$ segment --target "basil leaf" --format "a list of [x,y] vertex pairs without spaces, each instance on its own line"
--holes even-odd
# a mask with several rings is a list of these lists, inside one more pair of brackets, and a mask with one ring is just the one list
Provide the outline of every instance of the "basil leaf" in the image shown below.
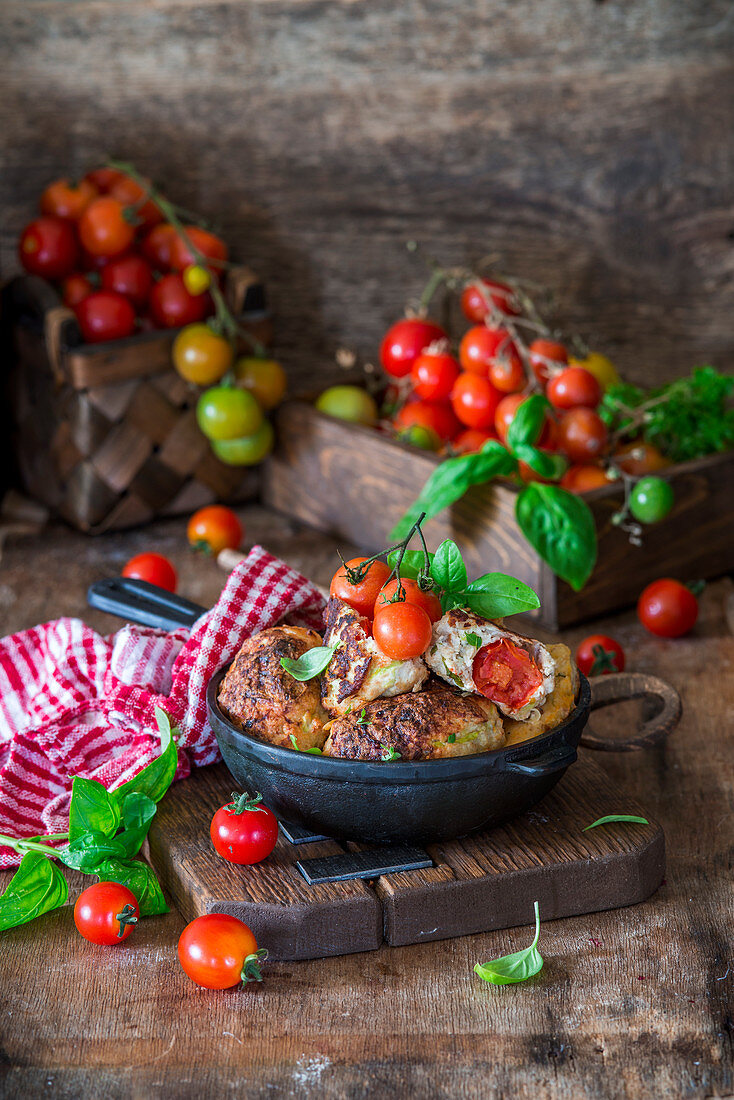
[[593,516],[587,504],[578,496],[556,486],[530,483],[519,493],[516,502],[516,518],[522,532],[541,557],[557,575],[568,582],[575,591],[580,591],[592,573],[597,555],[597,538]]
[[72,843],[79,837],[91,831],[110,837],[114,836],[120,826],[120,811],[119,804],[113,795],[98,781],[76,776],[73,780],[69,814],[69,838]]
[[132,792],[127,795],[123,804],[122,813],[123,831],[115,839],[123,846],[126,857],[131,858],[138,853],[147,835],[153,818],[157,811],[156,803],[147,796],[139,792]]
[[296,660],[281,657],[280,664],[293,678],[299,681],[307,681],[318,675],[327,668],[338,646],[323,646],[315,647],[307,651]]
[[518,408],[509,426],[507,433],[507,445],[510,451],[520,457],[516,449],[518,445],[527,444],[534,445],[539,438],[545,422],[546,413],[550,406],[548,399],[540,394],[533,394],[525,400]]
[[487,441],[478,453],[451,458],[441,463],[430,476],[416,500],[390,532],[389,538],[396,541],[405,537],[421,513],[425,512],[427,520],[433,518],[446,507],[461,498],[470,486],[488,481],[495,476],[510,474],[517,470],[517,461],[497,440]]
[[130,780],[110,793],[120,807],[130,793],[137,792],[145,795],[156,803],[160,801],[172,783],[178,763],[178,754],[168,714],[161,707],[155,707],[155,714],[161,738],[161,754]]
[[293,746],[296,751],[316,755],[323,755],[322,750],[316,747],[312,747],[301,751],[296,738],[294,734],[290,734],[290,740]]
[[494,619],[539,608],[540,601],[536,593],[528,586],[514,577],[501,573],[488,573],[470,583],[466,589],[465,598],[466,605],[477,614]]
[[68,897],[68,885],[61,870],[47,857],[38,852],[28,852],[24,856],[16,872],[5,891],[0,898],[0,932],[25,923],[64,904]]
[[93,830],[76,838],[73,843],[55,850],[55,854],[65,865],[86,873],[96,873],[96,869],[100,863],[112,858],[126,858],[126,849],[119,839],[106,837],[101,833]]
[[585,827],[583,832],[601,825],[618,822],[627,823],[635,823],[649,825],[649,821],[643,817],[632,815],[608,815],[598,819],[590,825]]
[[474,971],[483,979],[496,985],[514,984],[524,981],[538,973],[543,968],[543,959],[537,949],[540,930],[539,908],[537,900],[534,904],[536,925],[535,936],[530,946],[520,951],[499,958],[483,964],[475,964]]
[[466,590],[458,592],[443,592],[441,596],[441,603],[442,611],[445,613],[455,607],[466,607]]
[[381,759],[383,762],[387,762],[396,760],[401,759],[401,754],[395,750],[392,746],[386,748],[386,752],[381,755]]
[[137,899],[140,916],[152,916],[168,912],[169,910],[157,878],[149,865],[139,860],[124,860],[110,859],[96,868],[95,873],[101,881],[111,881],[119,883],[130,889]]
[[561,478],[568,466],[568,461],[561,455],[548,453],[528,444],[517,444],[514,452],[517,458],[524,462],[543,478],[557,480]]
[[473,632],[468,632],[465,636],[466,641],[470,644],[476,648],[481,648],[483,643],[482,638],[477,634]]
[[[404,555],[400,567],[400,572],[402,577],[406,579],[417,579],[420,574],[425,572],[425,556],[422,551],[412,550],[407,550]],[[390,552],[387,558],[387,562],[391,570],[395,569],[399,555],[399,551],[395,550]],[[434,555],[429,552],[429,563],[433,563]]]
[[460,551],[455,542],[449,538],[441,543],[436,552],[431,568],[431,576],[441,588],[449,592],[460,591],[466,587],[467,581],[467,570]]

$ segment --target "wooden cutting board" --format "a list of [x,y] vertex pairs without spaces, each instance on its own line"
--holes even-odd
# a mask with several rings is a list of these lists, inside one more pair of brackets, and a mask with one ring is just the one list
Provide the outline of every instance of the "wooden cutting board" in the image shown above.
[[642,808],[620,790],[599,765],[583,753],[557,786],[537,807],[502,827],[456,841],[422,846],[434,863],[430,868],[381,875],[367,882],[360,879],[309,884],[295,862],[366,848],[330,840],[293,844],[282,835],[272,855],[258,866],[238,867],[218,857],[209,838],[209,823],[216,809],[229,800],[234,783],[223,763],[201,770],[173,787],[160,806],[149,835],[150,856],[168,894],[187,921],[207,912],[226,912],[244,919],[274,959],[289,960],[322,957],[377,949],[383,943],[393,946],[416,943],[533,923],[533,901],[538,900],[542,921],[639,903],[653,893],[664,879],[665,839],[660,825],[612,824],[584,832],[583,828],[602,816],[619,813],[648,816]]

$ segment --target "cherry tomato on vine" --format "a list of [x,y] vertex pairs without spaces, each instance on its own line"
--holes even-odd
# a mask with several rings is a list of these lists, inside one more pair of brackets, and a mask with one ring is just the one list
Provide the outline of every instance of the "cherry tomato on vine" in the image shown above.
[[234,371],[237,381],[253,394],[261,407],[266,411],[271,411],[279,405],[285,396],[287,385],[286,373],[280,363],[272,359],[253,356],[246,356],[238,358],[234,365]]
[[163,215],[154,202],[146,196],[146,191],[137,181],[121,173],[119,179],[113,180],[108,193],[126,208],[134,208],[134,221],[138,229],[144,232],[163,222]]
[[414,363],[418,356],[435,341],[447,339],[445,331],[432,321],[415,318],[405,318],[392,325],[384,335],[380,348],[380,361],[386,373],[395,379],[410,374]]
[[602,467],[594,465],[573,465],[564,473],[560,483],[562,487],[576,493],[583,493],[612,484],[614,480],[609,478]]
[[92,943],[111,946],[122,942],[129,936],[138,920],[139,914],[138,902],[134,894],[125,886],[115,882],[100,881],[84,890],[77,900],[74,907],[74,920],[79,933],[87,940]]
[[440,440],[446,442],[458,432],[460,425],[450,404],[442,402],[431,402],[419,400],[408,402],[399,410],[394,419],[394,425],[399,430],[408,429],[414,426],[424,427],[434,432]]
[[527,483],[534,482],[544,484],[553,484],[555,483],[553,478],[544,477],[535,470],[528,464],[522,460],[518,460],[518,472],[523,481]]
[[148,261],[140,255],[132,254],[118,258],[114,258],[102,268],[101,281],[104,288],[126,295],[137,309],[141,310],[147,303],[153,284],[152,270]]
[[114,291],[106,290],[97,290],[80,299],[74,310],[82,336],[87,343],[97,343],[126,338],[134,333],[136,322],[135,308],[127,297]]
[[187,525],[187,537],[190,544],[195,550],[202,550],[216,556],[222,549],[237,549],[241,544],[243,536],[243,527],[235,513],[229,508],[222,505],[212,505],[200,509],[191,516]]
[[546,390],[547,398],[556,409],[563,410],[581,407],[596,409],[601,399],[602,393],[601,388],[596,378],[588,371],[580,367],[567,367],[549,380]]
[[[185,226],[185,233],[192,246],[208,260],[212,262],[213,269],[217,272],[222,270],[222,264],[228,260],[228,248],[224,241],[212,233],[198,226]],[[177,234],[171,248],[171,268],[182,272],[186,268],[199,263],[199,257],[192,251],[188,242],[184,240],[182,236]]]
[[178,941],[178,957],[184,972],[197,984],[208,989],[222,989],[251,981],[263,981],[259,966],[267,956],[267,951],[263,949],[258,950],[256,939],[246,924],[233,916],[220,913],[210,913],[196,918],[185,927]]
[[216,457],[226,464],[233,466],[250,466],[258,464],[274,449],[274,429],[269,420],[263,420],[261,426],[254,434],[242,438],[223,440],[211,440],[211,448]]
[[263,422],[263,413],[255,398],[247,391],[231,386],[217,386],[206,390],[199,398],[196,411],[197,421],[202,432],[209,440],[233,440],[251,436],[258,431]]
[[173,226],[166,223],[155,226],[143,239],[140,246],[142,253],[155,269],[159,271],[167,271],[171,265],[171,254],[173,242],[177,235]]
[[608,429],[597,413],[590,409],[581,407],[572,409],[564,413],[558,424],[557,434],[559,447],[574,464],[588,464],[601,457],[606,452],[608,441]]
[[162,555],[154,552],[146,552],[135,556],[127,562],[121,572],[121,576],[143,580],[171,592],[175,592],[177,585],[177,574],[171,562]]
[[652,444],[640,440],[626,444],[614,452],[614,458],[618,466],[625,472],[635,477],[640,477],[664,469],[670,465],[670,461]]
[[468,320],[478,324],[485,320],[489,311],[488,298],[497,309],[508,315],[518,315],[520,311],[512,289],[502,283],[485,279],[472,281],[464,287],[461,297],[461,309]]
[[435,352],[423,351],[416,357],[411,370],[411,378],[414,392],[420,398],[427,401],[445,401],[449,398],[455,382],[459,374],[459,365],[452,355],[444,352]]
[[537,380],[543,385],[547,383],[552,373],[569,362],[567,350],[563,344],[546,338],[538,338],[532,342],[529,349],[531,364]]
[[504,394],[515,393],[522,390],[527,385],[527,379],[521,359],[515,351],[506,356],[502,353],[499,358],[494,359],[489,367],[489,380],[499,392]]
[[499,402],[496,408],[494,418],[494,427],[500,440],[504,443],[506,440],[508,430],[517,410],[522,403],[527,399],[527,395],[516,393],[502,398]]
[[330,596],[342,600],[350,606],[361,616],[369,619],[373,618],[376,600],[391,571],[386,563],[378,559],[371,563],[363,579],[356,584],[351,582],[347,575],[347,569],[356,569],[368,559],[361,556],[350,560],[333,575],[330,585]]
[[198,264],[194,264],[186,267],[182,273],[183,280],[187,290],[193,295],[197,295],[202,294],[210,288],[212,281],[212,277],[210,271],[206,268]]
[[458,379],[453,390],[451,400],[453,410],[459,421],[468,427],[486,430],[494,424],[495,414],[501,399],[501,395],[487,378],[474,374],[463,372]]
[[374,426],[378,417],[378,409],[374,398],[361,387],[350,385],[337,385],[328,388],[322,392],[315,402],[315,407],[320,411],[328,415],[351,422]]
[[116,256],[126,251],[132,243],[135,235],[135,226],[128,218],[122,204],[108,194],[95,199],[86,207],[77,224],[80,241],[84,249],[93,256],[102,256],[109,257]]
[[100,167],[87,172],[84,179],[95,187],[99,193],[103,194],[108,192],[113,183],[120,178],[122,174],[119,170],[109,167]]
[[434,430],[426,426],[418,424],[413,424],[406,428],[399,429],[397,437],[400,441],[421,449],[435,452],[441,449],[442,444],[442,440]]
[[524,384],[525,378],[521,360],[509,333],[505,330],[489,328],[484,325],[478,325],[468,330],[462,338],[459,349],[459,358],[461,366],[464,370],[488,378],[491,365],[495,363],[503,363],[511,368],[510,373],[519,369]]
[[651,524],[659,522],[670,512],[674,502],[674,494],[670,483],[658,477],[646,476],[636,483],[631,491],[629,501],[629,509],[634,518],[642,523]]
[[18,252],[19,259],[26,272],[52,280],[62,279],[71,274],[76,266],[79,253],[76,237],[72,225],[66,220],[57,217],[43,216],[32,221],[24,228],[19,239]]
[[663,578],[648,585],[640,595],[637,606],[637,614],[642,625],[651,633],[661,637],[674,638],[687,634],[695,625],[698,615],[698,601],[695,595],[686,587],[676,580],[669,578]]
[[592,676],[622,672],[625,667],[625,655],[621,646],[614,638],[601,634],[595,634],[587,637],[581,641],[577,649],[575,658],[577,666],[583,675]]
[[233,793],[231,802],[217,810],[211,821],[210,834],[213,845],[219,855],[230,862],[241,865],[251,865],[261,862],[274,850],[278,837],[278,822],[272,812],[262,804],[261,795],[257,794],[252,799],[246,792],[242,794]]
[[423,654],[432,640],[432,623],[425,610],[415,604],[406,602],[396,602],[388,605],[376,612],[373,625],[373,637],[380,650],[392,660],[406,660]]
[[568,361],[571,365],[584,368],[596,378],[604,393],[611,385],[619,384],[620,380],[619,374],[611,361],[605,356],[597,352],[589,352],[585,358],[578,358],[570,357]]
[[196,323],[185,326],[175,337],[172,349],[172,358],[175,369],[186,380],[200,386],[207,386],[219,381],[232,366],[234,355],[233,347],[228,340],[204,323]]
[[153,287],[150,295],[149,306],[152,319],[157,326],[165,328],[174,328],[195,323],[203,320],[207,312],[207,301],[204,295],[193,296],[186,289],[180,274],[172,273],[163,276]]
[[64,279],[61,286],[62,298],[63,304],[72,309],[95,289],[93,284],[84,274],[78,273],[73,273]]
[[[440,601],[434,592],[424,592],[419,586],[416,580],[402,577],[402,586],[404,593],[404,600],[394,602],[407,602],[419,607],[425,611],[432,623],[437,621],[441,618],[443,613]],[[398,589],[398,583],[397,578],[393,578],[381,588],[374,605],[374,615],[390,604]]]
[[485,443],[490,440],[497,440],[499,437],[494,429],[487,430],[466,428],[452,439],[452,446],[454,450],[462,454],[474,453],[480,450]]
[[60,217],[75,222],[81,215],[92,200],[98,196],[99,190],[88,180],[83,179],[77,184],[71,183],[66,179],[60,179],[48,185],[41,195],[40,208],[42,214]]

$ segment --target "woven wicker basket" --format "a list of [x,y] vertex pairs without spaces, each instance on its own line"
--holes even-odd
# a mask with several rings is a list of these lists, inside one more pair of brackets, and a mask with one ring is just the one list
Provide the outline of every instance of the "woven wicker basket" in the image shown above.
[[[3,290],[3,321],[12,362],[8,389],[13,413],[14,452],[20,481],[25,490],[77,528],[92,534],[142,524],[157,516],[185,513],[214,501],[239,501],[255,497],[259,485],[256,471],[227,466],[216,459],[195,421],[195,406],[200,390],[181,379],[171,366],[171,346],[177,330],[157,331],[99,345],[82,345],[73,313],[61,305],[53,288],[41,279],[25,276],[11,280]],[[245,328],[265,344],[270,343],[272,325],[264,306],[264,291],[251,272],[241,267],[228,272],[227,295]]]

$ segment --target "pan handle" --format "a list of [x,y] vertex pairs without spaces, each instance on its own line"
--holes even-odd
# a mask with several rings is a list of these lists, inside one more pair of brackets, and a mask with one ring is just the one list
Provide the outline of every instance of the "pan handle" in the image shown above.
[[111,577],[91,585],[86,593],[89,606],[143,625],[165,630],[172,630],[182,627],[190,628],[206,609],[182,597],[142,580],[122,577]]
[[505,767],[509,771],[536,777],[546,776],[567,768],[577,759],[577,752],[575,746],[564,743],[556,746],[539,756],[526,759],[514,760],[507,760]]
[[675,727],[680,717],[682,708],[679,694],[670,684],[647,673],[622,673],[603,675],[590,678],[592,711],[624,701],[637,698],[657,699],[662,705],[655,716],[644,721],[633,736],[623,739],[605,738],[588,731],[583,734],[580,743],[586,747],[603,751],[624,752],[648,748],[663,741]]

